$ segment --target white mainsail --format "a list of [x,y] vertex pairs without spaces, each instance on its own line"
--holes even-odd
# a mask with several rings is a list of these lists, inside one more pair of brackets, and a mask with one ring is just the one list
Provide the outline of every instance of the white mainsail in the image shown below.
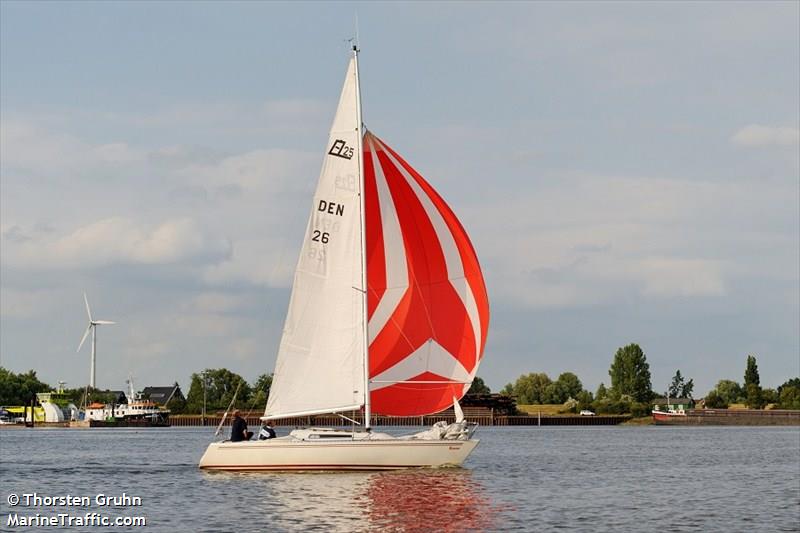
[[354,252],[362,248],[362,238],[359,172],[360,125],[356,63],[354,57],[350,62],[330,135],[305,237],[295,274],[293,288],[265,416],[272,419],[359,409],[364,403],[364,325],[362,255]]

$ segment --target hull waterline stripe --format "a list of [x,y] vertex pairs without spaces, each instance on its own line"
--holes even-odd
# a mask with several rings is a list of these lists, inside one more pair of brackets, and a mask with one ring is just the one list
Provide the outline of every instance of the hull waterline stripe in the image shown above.
[[[210,470],[274,470],[278,471],[285,470],[379,470],[419,468],[432,467],[432,465],[421,464],[409,465],[337,465],[329,464],[309,465],[301,464],[299,465],[254,466],[250,465],[224,465],[202,466],[199,468]],[[446,465],[454,465],[457,463],[446,463]],[[438,467],[443,465],[435,465]]]

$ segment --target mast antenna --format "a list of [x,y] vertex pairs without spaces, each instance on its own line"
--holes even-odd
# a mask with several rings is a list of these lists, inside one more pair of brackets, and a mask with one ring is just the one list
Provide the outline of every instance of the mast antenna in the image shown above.
[[350,43],[352,51],[358,52],[360,51],[359,46],[360,45],[359,38],[359,31],[358,14],[356,10],[355,15],[355,35],[350,38],[344,40],[349,43]]

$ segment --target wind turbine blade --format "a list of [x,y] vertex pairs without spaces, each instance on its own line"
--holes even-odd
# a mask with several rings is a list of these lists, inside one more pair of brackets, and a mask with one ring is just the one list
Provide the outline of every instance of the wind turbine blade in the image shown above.
[[102,325],[109,325],[117,323],[113,321],[101,320],[97,320],[93,322],[93,324]]
[[85,332],[76,351],[77,352],[79,352],[89,333],[92,327],[92,324],[90,323]]
[[89,305],[87,296],[85,292],[84,293],[84,298],[87,312],[90,322],[92,321],[91,313]]

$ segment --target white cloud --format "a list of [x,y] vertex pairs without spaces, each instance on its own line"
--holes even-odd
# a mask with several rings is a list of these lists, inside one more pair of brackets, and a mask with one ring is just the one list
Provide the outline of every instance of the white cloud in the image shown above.
[[731,141],[735,144],[743,146],[791,146],[798,147],[800,144],[800,129],[791,127],[778,127],[766,126],[755,124],[751,124],[740,129],[731,137]]
[[204,292],[191,299],[184,307],[186,311],[199,311],[205,313],[223,313],[235,310],[240,306],[240,297],[229,293],[213,291],[215,292]]
[[0,287],[0,313],[3,317],[18,318],[40,318],[48,311],[53,300],[62,298],[67,291],[50,287],[46,289],[17,289],[4,285]]
[[222,260],[230,254],[230,244],[228,240],[212,231],[205,229],[191,219],[180,219],[168,220],[156,226],[141,224],[125,217],[113,217],[82,226],[69,234],[55,238],[30,239],[13,246],[8,242],[9,249],[4,254],[4,261],[14,266],[37,269],[88,268],[117,264],[174,264],[184,262],[195,262],[204,263]]
[[311,169],[319,166],[320,155],[301,151],[281,149],[260,149],[224,158],[215,164],[207,165],[193,165],[183,168],[178,174],[188,181],[210,187],[227,187],[235,185],[245,190],[280,194],[287,191],[306,190],[311,184],[314,178],[298,179],[304,175],[308,175]]
[[16,120],[3,120],[0,124],[0,151],[3,155],[2,162],[4,167],[14,168],[45,175],[63,176],[73,172],[85,173],[142,162],[146,155],[144,151],[134,148],[123,142],[113,142],[101,144],[88,143],[72,135],[52,132],[29,120],[18,119]]
[[215,285],[234,283],[244,283],[270,287],[287,287],[291,285],[292,279],[297,258],[296,252],[299,246],[288,246],[266,236],[262,239],[250,239],[237,242],[228,260],[207,266],[202,277],[206,282]]
[[478,206],[453,206],[472,235],[494,301],[508,301],[532,309],[582,307],[633,298],[654,300],[681,297],[725,297],[734,279],[796,279],[796,235],[786,232],[787,223],[796,218],[796,204],[784,201],[797,195],[796,185],[776,182],[713,182],[575,174],[551,176],[546,185],[520,187],[513,197],[497,198],[488,190]]
[[689,296],[719,296],[724,294],[725,289],[718,263],[714,261],[695,259],[686,259],[653,257],[642,260],[634,268],[634,274],[639,276],[644,282],[644,294],[648,296],[662,297]]

